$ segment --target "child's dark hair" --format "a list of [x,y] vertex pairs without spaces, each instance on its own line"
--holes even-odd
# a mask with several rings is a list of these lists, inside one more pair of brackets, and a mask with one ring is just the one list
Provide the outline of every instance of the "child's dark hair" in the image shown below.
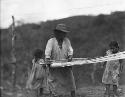
[[43,51],[40,49],[36,49],[33,54],[34,58],[35,58],[35,62],[39,59],[43,57]]
[[112,49],[112,53],[117,53],[119,50],[119,45],[117,41],[111,41],[109,45],[110,49]]

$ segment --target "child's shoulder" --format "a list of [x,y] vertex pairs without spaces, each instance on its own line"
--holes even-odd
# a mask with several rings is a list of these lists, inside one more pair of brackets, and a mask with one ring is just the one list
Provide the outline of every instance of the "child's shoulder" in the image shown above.
[[42,59],[40,59],[35,62],[35,59],[32,59],[32,63],[43,63],[44,61],[44,59],[40,58]]
[[107,50],[106,53],[106,55],[108,55],[112,54],[111,50]]
[[43,63],[44,61],[44,59],[39,59],[39,63]]

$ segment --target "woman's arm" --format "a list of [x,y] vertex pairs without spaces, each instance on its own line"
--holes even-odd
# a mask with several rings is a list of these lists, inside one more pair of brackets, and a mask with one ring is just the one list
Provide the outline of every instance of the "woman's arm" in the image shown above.
[[69,39],[67,39],[68,51],[68,61],[71,61],[73,56],[73,48],[72,47]]
[[46,46],[45,53],[45,57],[46,59],[50,59],[51,55],[52,47],[53,43],[52,45],[53,39],[49,39]]

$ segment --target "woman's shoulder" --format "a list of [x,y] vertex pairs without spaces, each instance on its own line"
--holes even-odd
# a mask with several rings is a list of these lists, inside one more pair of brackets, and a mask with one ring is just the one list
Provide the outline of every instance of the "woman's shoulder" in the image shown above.
[[35,63],[35,59],[33,57],[32,62],[33,63]]
[[64,41],[69,42],[70,42],[69,38],[65,37]]
[[51,38],[47,41],[50,43],[52,43],[57,40],[56,39],[54,36],[53,38]]
[[53,37],[48,40],[48,41],[52,41],[56,39],[57,38]]

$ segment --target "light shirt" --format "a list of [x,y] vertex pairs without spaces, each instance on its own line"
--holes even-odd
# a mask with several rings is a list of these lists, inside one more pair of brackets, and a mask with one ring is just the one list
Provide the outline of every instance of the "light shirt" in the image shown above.
[[53,60],[58,60],[67,59],[69,55],[73,55],[73,49],[70,42],[68,38],[64,38],[62,45],[62,48],[59,47],[58,42],[56,38],[51,38],[50,40],[49,38],[47,45],[46,44],[45,55],[46,58],[51,58]]

